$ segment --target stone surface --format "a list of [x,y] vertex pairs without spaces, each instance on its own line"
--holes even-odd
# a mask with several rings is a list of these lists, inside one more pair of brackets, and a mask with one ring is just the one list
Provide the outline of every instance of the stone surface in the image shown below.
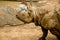
[[[40,27],[38,26],[36,26],[32,23],[23,25],[15,26],[9,26],[7,25],[3,27],[0,27],[0,40],[38,40],[42,35],[43,34]],[[45,39],[50,40],[57,40],[57,38],[49,32],[47,38]]]
[[16,11],[10,6],[0,6],[0,26],[9,25],[16,25],[23,24],[23,22],[17,19],[16,16]]

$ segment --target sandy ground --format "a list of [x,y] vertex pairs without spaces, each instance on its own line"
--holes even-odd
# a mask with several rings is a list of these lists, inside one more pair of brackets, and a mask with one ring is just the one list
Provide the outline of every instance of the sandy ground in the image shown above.
[[[40,37],[41,37],[43,33],[42,32],[40,27],[39,26],[37,27],[32,23],[29,24],[17,26],[11,26],[7,25],[4,27],[0,27],[0,40],[38,40],[39,38]],[[0,5],[10,5],[15,8],[18,3],[19,2],[1,2],[0,0]],[[47,38],[45,39],[50,40],[57,40],[57,38],[49,32]]]

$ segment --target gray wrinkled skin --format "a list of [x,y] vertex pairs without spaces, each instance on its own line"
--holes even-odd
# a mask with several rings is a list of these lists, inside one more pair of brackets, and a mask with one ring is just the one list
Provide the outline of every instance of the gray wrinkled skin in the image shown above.
[[26,23],[29,23],[33,21],[35,24],[41,26],[43,32],[43,36],[38,40],[45,40],[46,35],[47,37],[48,31],[49,29],[53,35],[54,34],[58,39],[59,40],[60,40],[60,7],[59,9],[60,5],[59,7],[57,3],[57,5],[55,4],[47,3],[49,4],[41,7],[34,7],[36,8],[31,10],[33,11],[29,13],[30,12],[24,13],[18,13],[16,16],[16,17]]
[[19,20],[15,17],[16,13],[16,11],[10,6],[0,6],[0,26],[9,25],[14,26],[12,25],[16,25],[23,24],[23,22]]

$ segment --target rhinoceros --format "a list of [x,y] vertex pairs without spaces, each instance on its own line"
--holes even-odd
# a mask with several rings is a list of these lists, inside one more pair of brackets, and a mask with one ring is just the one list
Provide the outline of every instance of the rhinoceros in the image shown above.
[[52,4],[50,4],[40,7],[32,7],[32,10],[29,10],[29,11],[25,13],[26,12],[23,13],[19,12],[21,13],[17,13],[16,17],[20,20],[26,23],[29,23],[34,22],[36,24],[34,25],[41,26],[43,34],[44,35],[40,38],[38,39],[41,40],[46,40],[46,37],[48,33],[48,30],[51,30],[49,31],[59,39],[57,40],[60,40],[60,11],[59,13],[60,9],[60,8],[59,8],[54,4],[50,5]]

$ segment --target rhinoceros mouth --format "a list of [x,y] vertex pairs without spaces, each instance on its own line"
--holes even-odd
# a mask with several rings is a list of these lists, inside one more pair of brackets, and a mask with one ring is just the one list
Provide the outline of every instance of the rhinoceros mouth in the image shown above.
[[16,15],[16,18],[24,22],[23,20],[18,17],[18,15]]

